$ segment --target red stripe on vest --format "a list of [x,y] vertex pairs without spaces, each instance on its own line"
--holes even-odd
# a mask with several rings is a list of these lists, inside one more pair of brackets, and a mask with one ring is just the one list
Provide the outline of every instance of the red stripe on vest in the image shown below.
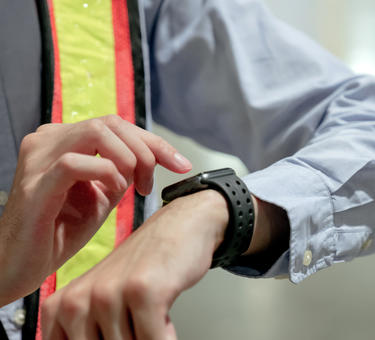
[[44,282],[40,288],[39,295],[38,317],[37,327],[36,331],[36,335],[35,339],[38,340],[42,340],[41,318],[41,310],[42,304],[45,300],[46,299],[55,292],[56,288],[56,273],[50,275]]
[[52,123],[62,123],[62,89],[60,71],[60,60],[57,35],[53,5],[53,0],[47,0],[49,11],[51,28],[51,32],[53,44],[54,54],[54,88],[52,108],[52,120],[51,118]]
[[[115,52],[116,78],[117,106],[117,112],[120,117],[134,124],[135,122],[135,107],[134,84],[134,72],[133,68],[131,44],[127,4],[125,0],[112,0],[112,11],[114,35]],[[123,241],[129,236],[133,228],[134,210],[134,184],[127,191],[117,208],[117,221],[115,247]]]

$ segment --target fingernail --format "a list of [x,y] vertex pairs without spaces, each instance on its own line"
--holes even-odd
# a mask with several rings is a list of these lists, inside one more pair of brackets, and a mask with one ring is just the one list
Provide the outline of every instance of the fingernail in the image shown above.
[[176,152],[174,156],[175,159],[177,164],[182,168],[185,170],[190,170],[192,167],[192,165],[190,161],[180,154],[181,153]]

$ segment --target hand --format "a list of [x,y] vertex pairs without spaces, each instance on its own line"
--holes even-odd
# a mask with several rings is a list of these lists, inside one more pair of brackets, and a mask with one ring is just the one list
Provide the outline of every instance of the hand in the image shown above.
[[225,199],[217,191],[207,190],[198,193],[176,199],[156,213],[105,259],[91,270],[51,296],[44,302],[42,314],[43,338],[47,340],[67,339],[72,340],[120,339],[135,340],[156,340],[177,339],[174,327],[168,316],[171,306],[179,294],[199,281],[209,269],[213,253],[222,240],[229,217]]
[[14,181],[5,210],[0,220],[0,306],[29,293],[38,288],[45,278],[59,267],[88,241],[102,224],[109,213],[119,201],[130,183],[134,182],[139,194],[148,194],[152,188],[154,167],[158,163],[173,171],[181,173],[191,170],[191,164],[176,152],[176,150],[161,138],[129,123],[116,116],[108,116],[73,124],[50,124],[42,126],[36,132],[25,137],[22,143]]

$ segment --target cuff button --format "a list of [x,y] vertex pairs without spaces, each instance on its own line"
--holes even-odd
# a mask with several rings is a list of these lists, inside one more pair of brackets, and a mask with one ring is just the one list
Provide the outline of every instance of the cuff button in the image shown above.
[[303,263],[304,266],[309,266],[311,264],[312,258],[312,252],[310,250],[306,250],[304,254]]

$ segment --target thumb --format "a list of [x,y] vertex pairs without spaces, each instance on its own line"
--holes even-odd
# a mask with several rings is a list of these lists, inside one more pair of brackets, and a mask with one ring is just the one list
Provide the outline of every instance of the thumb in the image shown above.
[[175,328],[172,322],[171,321],[169,316],[167,316],[166,333],[166,340],[177,340],[177,336]]

